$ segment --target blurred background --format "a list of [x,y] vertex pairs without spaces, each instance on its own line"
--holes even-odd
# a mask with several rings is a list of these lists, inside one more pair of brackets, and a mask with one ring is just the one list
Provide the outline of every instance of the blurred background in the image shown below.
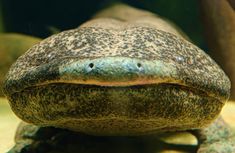
[[[106,0],[101,1],[89,0],[84,1],[72,0],[65,0],[67,1],[59,0],[26,0],[22,1],[16,0],[0,0],[1,6],[0,19],[1,25],[0,30],[3,32],[12,32],[21,33],[38,37],[43,38],[50,36],[53,32],[60,31],[77,27],[82,23],[90,19],[94,13],[101,9],[113,1],[111,0]],[[199,10],[198,1],[196,0],[182,0],[178,1],[172,0],[125,0],[121,1],[130,5],[156,13],[175,22],[180,28],[182,28],[197,45],[205,49],[206,49],[206,44],[203,38],[203,33]]]

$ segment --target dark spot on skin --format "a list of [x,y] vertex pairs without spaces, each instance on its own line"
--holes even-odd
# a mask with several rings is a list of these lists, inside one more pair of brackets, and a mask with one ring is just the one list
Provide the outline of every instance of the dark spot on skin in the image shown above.
[[91,62],[89,65],[90,68],[93,68],[94,66],[93,62],[92,64]]
[[137,67],[140,68],[142,66],[141,63],[137,63]]

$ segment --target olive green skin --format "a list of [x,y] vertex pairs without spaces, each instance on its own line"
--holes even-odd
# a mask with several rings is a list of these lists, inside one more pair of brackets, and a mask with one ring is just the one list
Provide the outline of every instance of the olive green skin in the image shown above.
[[[166,29],[158,24],[159,18],[149,13],[146,21],[146,16],[130,20],[103,18],[91,20],[77,28],[59,33],[44,40],[30,49],[13,64],[6,78],[4,85],[4,91],[15,114],[25,121],[40,126],[61,128],[92,135],[113,136],[120,136],[155,134],[160,132],[202,129],[198,137],[200,140],[209,135],[216,134],[221,126],[226,128],[222,121],[211,128],[210,124],[218,117],[223,106],[229,97],[230,81],[223,71],[207,54],[187,40],[168,25]],[[207,126],[210,131],[217,131],[213,133],[207,133]],[[230,133],[226,133],[225,138],[229,137]],[[229,144],[229,149],[235,146]]]
[[[20,111],[27,112],[27,118],[24,112],[20,117],[29,122],[43,126],[53,126],[94,135],[141,135],[169,131],[184,130],[203,127],[207,126],[218,114],[223,104],[218,100],[212,97],[210,97],[199,91],[194,91],[186,87],[184,88],[176,85],[166,84],[140,86],[122,87],[105,87],[84,85],[68,84],[60,83],[62,84],[52,84],[38,87],[38,86],[29,88],[21,92],[16,93],[11,96],[11,101],[14,101],[13,111],[17,112]],[[32,104],[31,106],[32,101],[38,105]]]
[[[22,119],[27,122],[43,126],[53,126],[96,135],[136,135],[166,131],[192,129],[205,127],[217,117],[229,95],[230,81],[217,64],[201,50],[189,42],[173,34],[153,28],[151,24],[127,23],[111,19],[96,19],[84,25],[77,29],[66,31],[48,38],[32,48],[17,60],[8,73],[4,88],[5,93],[9,99],[12,110]],[[108,26],[104,26],[104,22],[108,22]]]

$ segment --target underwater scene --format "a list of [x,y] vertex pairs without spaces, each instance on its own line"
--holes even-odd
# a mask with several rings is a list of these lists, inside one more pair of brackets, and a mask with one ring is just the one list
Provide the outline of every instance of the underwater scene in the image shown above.
[[74,0],[42,0],[26,1],[8,0],[0,0],[0,153],[235,153],[235,0],[147,0],[143,1],[135,0],[105,0],[101,1],[89,0],[78,1]]

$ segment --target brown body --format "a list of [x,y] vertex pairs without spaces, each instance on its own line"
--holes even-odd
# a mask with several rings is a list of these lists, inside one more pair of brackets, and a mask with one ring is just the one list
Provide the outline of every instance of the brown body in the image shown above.
[[224,73],[214,61],[201,50],[186,40],[166,22],[149,13],[144,13],[139,18],[123,19],[98,18],[85,23],[77,29],[66,31],[48,38],[32,48],[17,60],[10,70],[5,85],[5,92],[9,99],[12,109],[19,117],[28,122],[43,126],[53,126],[98,135],[134,135],[176,130],[200,128],[209,124],[216,118],[229,95],[230,82]]

